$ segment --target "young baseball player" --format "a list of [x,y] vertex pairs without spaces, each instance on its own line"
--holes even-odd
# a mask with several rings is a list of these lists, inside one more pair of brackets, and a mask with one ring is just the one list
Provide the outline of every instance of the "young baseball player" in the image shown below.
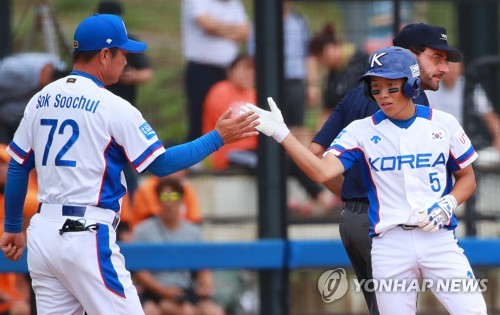
[[[367,96],[376,100],[381,110],[370,117],[353,122],[341,132],[321,159],[314,155],[295,138],[284,123],[281,113],[272,99],[268,99],[272,111],[266,111],[250,104],[243,107],[243,112],[253,111],[261,115],[258,130],[280,142],[298,165],[315,181],[324,182],[340,175],[357,161],[361,164],[363,180],[368,192],[369,203],[370,234],[373,238],[372,257],[373,276],[375,280],[416,280],[421,278],[434,281],[441,279],[463,279],[474,276],[469,263],[455,239],[454,230],[457,224],[453,210],[471,196],[475,188],[475,179],[471,163],[478,157],[469,139],[455,118],[449,114],[414,104],[412,100],[420,91],[419,66],[414,56],[405,49],[397,47],[385,47],[374,52],[370,57],[366,73],[362,76]],[[429,287],[451,314],[486,314],[485,301],[479,291],[452,292]],[[380,314],[415,314],[418,290],[411,290],[406,287],[393,287],[392,292],[376,291]]]
[[115,229],[119,221],[121,199],[127,191],[122,170],[128,162],[139,172],[147,170],[158,176],[164,176],[199,162],[224,144],[257,134],[253,127],[258,123],[247,115],[232,118],[230,109],[222,115],[213,131],[189,143],[165,149],[154,131],[137,109],[128,102],[106,90],[104,86],[117,82],[126,64],[126,54],[144,52],[146,44],[128,39],[124,22],[116,15],[97,14],[82,20],[74,34],[74,65],[71,74],[48,85],[34,96],[27,104],[23,118],[7,150],[12,157],[8,170],[5,192],[5,232],[0,240],[0,245],[7,258],[17,261],[23,253],[25,245],[22,229],[23,206],[29,172],[35,167],[38,175],[39,201],[38,213],[34,215],[27,230],[28,248],[28,265],[35,293],[38,314],[82,314],[84,310],[89,314],[144,314],[137,293],[116,242]]
[[[362,182],[361,170],[357,162],[344,175],[324,184],[332,191],[342,197],[343,205],[339,227],[341,239],[358,281],[365,281],[369,282],[372,278],[371,257],[372,239],[369,235],[369,219],[367,211],[369,207],[367,192]],[[463,57],[460,51],[448,45],[446,28],[422,23],[407,24],[393,39],[394,46],[406,48],[415,55],[420,68],[421,89],[419,95],[412,100],[416,104],[428,106],[429,104],[425,90],[438,90],[440,81],[449,70],[449,63],[460,62]],[[337,105],[328,119],[311,141],[309,148],[314,154],[321,157],[339,133],[352,122],[372,115],[380,109],[376,101],[365,96],[364,89],[364,84],[360,84],[355,88],[351,89]],[[362,291],[371,315],[378,315],[375,292],[367,287],[363,286]]]

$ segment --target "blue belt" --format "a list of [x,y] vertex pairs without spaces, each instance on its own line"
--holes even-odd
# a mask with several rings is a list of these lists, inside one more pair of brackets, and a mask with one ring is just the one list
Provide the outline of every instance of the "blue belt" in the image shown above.
[[[62,208],[62,215],[65,216],[83,217],[84,216],[86,211],[86,207],[84,206],[75,206],[63,205]],[[38,208],[37,212],[40,213],[41,208],[42,204],[40,203],[38,207]]]

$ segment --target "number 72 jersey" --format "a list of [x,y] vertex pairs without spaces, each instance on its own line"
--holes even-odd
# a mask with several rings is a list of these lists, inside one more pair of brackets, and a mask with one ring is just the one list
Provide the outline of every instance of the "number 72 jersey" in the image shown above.
[[[361,165],[363,179],[370,203],[369,216],[371,224],[371,235],[375,236],[399,224],[417,225],[418,221],[417,210],[426,209],[438,199],[451,191],[453,184],[452,173],[468,166],[478,157],[463,129],[452,115],[423,106],[417,106],[417,115],[408,121],[397,121],[389,119],[381,110],[372,116],[352,123],[338,135],[327,152],[338,156],[347,171],[358,159]],[[456,227],[456,221],[454,217],[449,228]]]
[[39,202],[72,205],[92,205],[119,211],[121,198],[126,192],[126,186],[122,172],[125,165],[130,162],[138,172],[142,171],[159,155],[166,151],[154,131],[144,119],[138,110],[126,101],[106,90],[93,78],[80,75],[71,75],[48,85],[33,97],[28,103],[22,120],[7,150],[16,161],[22,164],[34,165],[37,171],[39,192],[38,196]]

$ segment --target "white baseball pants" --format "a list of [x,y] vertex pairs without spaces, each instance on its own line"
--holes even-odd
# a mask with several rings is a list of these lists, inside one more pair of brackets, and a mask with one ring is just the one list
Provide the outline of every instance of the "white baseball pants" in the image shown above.
[[116,214],[110,210],[87,206],[83,218],[86,226],[98,222],[99,228],[95,231],[66,232],[60,235],[59,230],[67,219],[77,220],[82,218],[71,216],[63,216],[62,205],[42,204],[40,211],[31,220],[27,230],[28,248],[28,265],[36,298],[37,311],[39,315],[56,314],[64,315],[81,314],[86,311],[88,315],[106,315],[117,314],[121,315],[144,314],[136,289],[132,282],[130,273],[126,270],[124,258],[120,252],[116,240],[116,234],[112,225]]
[[[458,245],[453,231],[442,229],[436,232],[426,232],[418,227],[412,230],[405,230],[398,226],[387,231],[382,235],[373,239],[372,256],[373,278],[377,281],[386,281],[390,279],[431,279],[435,284],[440,278],[442,282],[447,279],[461,279],[472,276],[472,269],[462,250]],[[472,292],[452,292],[444,290],[436,290],[436,287],[429,288],[450,314],[457,315],[487,314],[486,305],[481,292],[470,290]],[[398,292],[379,292],[385,290],[376,290],[376,296],[380,313],[386,315],[412,315],[416,313],[418,290],[407,292],[403,289]]]

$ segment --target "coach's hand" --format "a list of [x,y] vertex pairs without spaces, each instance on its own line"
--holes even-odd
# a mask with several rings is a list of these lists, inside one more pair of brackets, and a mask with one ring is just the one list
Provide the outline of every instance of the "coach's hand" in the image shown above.
[[239,115],[233,115],[236,117],[232,117],[232,112],[231,108],[225,111],[218,120],[215,129],[219,134],[223,140],[224,144],[232,143],[247,137],[259,135],[255,128],[259,124],[258,120],[259,116],[257,115],[251,115],[254,113],[247,113]]
[[457,202],[454,196],[450,195],[446,195],[435,202],[431,207],[426,210],[419,211],[420,215],[418,226],[423,228],[424,231],[436,232],[440,229],[445,225],[449,224],[452,217],[453,213],[457,206]]
[[248,103],[241,107],[241,112],[245,113],[252,112],[256,113],[260,116],[259,120],[260,124],[255,128],[259,131],[265,134],[265,135],[273,137],[277,142],[281,143],[286,137],[290,132],[290,131],[284,122],[281,112],[272,98],[271,96],[267,98],[271,111],[267,111],[260,108],[252,104]]
[[4,232],[0,240],[0,246],[3,252],[7,258],[11,260],[16,261],[20,259],[24,251],[25,245],[25,241],[23,233],[12,233]]

